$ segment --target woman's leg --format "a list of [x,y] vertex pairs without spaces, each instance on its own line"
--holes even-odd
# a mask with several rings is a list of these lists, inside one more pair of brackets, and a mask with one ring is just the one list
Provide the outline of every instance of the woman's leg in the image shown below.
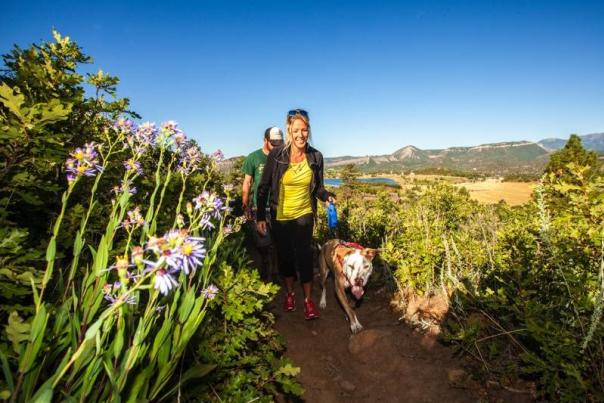
[[283,277],[294,277],[295,275],[294,257],[293,248],[293,242],[289,221],[279,221],[275,220],[272,224],[274,236],[274,240],[277,251],[279,271]]
[[274,239],[273,240],[276,246],[277,252],[279,274],[285,279],[285,285],[288,293],[293,293],[293,289],[295,277],[294,249],[291,225],[291,221],[280,221],[274,220],[272,223]]
[[302,283],[305,299],[310,300],[312,296],[313,272],[313,265],[312,261],[313,255],[311,246],[314,218],[312,214],[307,214],[295,220],[294,232],[295,261],[296,265],[296,269],[300,276],[300,282]]

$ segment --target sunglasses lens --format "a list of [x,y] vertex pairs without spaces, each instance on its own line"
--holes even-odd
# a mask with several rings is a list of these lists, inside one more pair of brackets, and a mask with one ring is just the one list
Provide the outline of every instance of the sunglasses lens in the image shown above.
[[274,147],[279,146],[283,144],[283,140],[269,140],[270,144]]
[[292,117],[298,115],[300,115],[306,118],[308,118],[308,114],[305,110],[301,109],[293,109],[295,110],[290,110],[288,113],[288,117]]

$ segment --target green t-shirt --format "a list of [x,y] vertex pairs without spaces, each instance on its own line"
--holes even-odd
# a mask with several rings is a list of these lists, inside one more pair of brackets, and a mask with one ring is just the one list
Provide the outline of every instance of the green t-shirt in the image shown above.
[[244,161],[241,169],[243,173],[252,177],[253,183],[252,187],[253,197],[253,205],[257,207],[257,191],[258,185],[262,176],[263,170],[267,160],[267,155],[265,155],[261,148],[248,155]]

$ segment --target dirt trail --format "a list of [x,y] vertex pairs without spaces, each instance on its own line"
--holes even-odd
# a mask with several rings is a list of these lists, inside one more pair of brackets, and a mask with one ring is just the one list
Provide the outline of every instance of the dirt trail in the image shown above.
[[[450,350],[440,344],[432,337],[418,333],[401,323],[389,307],[387,291],[383,288],[368,287],[362,304],[357,310],[357,315],[365,330],[352,337],[344,312],[338,304],[333,291],[331,279],[328,283],[327,306],[319,320],[305,321],[303,315],[301,290],[296,292],[297,310],[286,314],[281,308],[283,293],[278,296],[273,311],[277,317],[276,326],[285,339],[287,347],[287,356],[302,370],[298,378],[305,390],[303,398],[305,402],[433,402],[522,401],[518,395],[506,395],[504,390],[497,392],[498,396],[487,396],[486,391],[475,382],[468,379],[458,360],[453,357]],[[313,300],[319,303],[320,291],[316,280]]]

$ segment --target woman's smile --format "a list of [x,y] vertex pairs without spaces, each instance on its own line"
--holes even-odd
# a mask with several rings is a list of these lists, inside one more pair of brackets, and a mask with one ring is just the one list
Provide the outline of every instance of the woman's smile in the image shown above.
[[308,126],[304,120],[300,119],[295,119],[292,125],[291,131],[293,139],[293,143],[296,148],[301,149],[305,147],[308,139],[309,133]]

